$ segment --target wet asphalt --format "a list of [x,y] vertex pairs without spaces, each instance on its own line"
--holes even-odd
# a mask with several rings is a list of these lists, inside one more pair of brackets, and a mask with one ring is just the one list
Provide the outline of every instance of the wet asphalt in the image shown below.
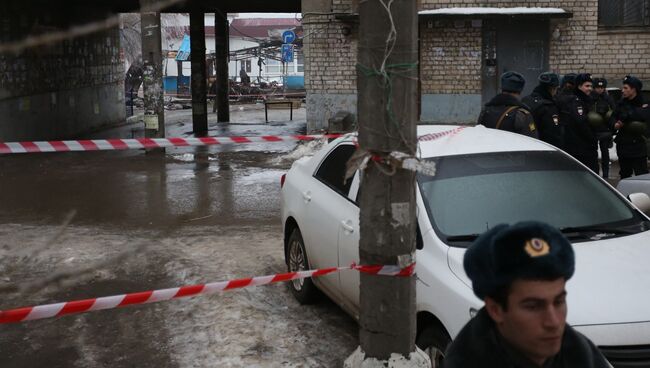
[[[165,152],[125,151],[33,154],[0,156],[0,296],[0,309],[125,293],[280,272],[284,271],[279,205],[280,179],[292,162],[282,158],[297,147],[297,142],[200,147],[167,148]],[[357,345],[356,323],[326,299],[314,306],[301,307],[292,298],[284,284],[233,292],[221,297],[170,302],[11,325],[0,325],[0,367],[244,367],[304,367],[339,366]],[[232,108],[231,124],[217,123],[211,113],[208,136],[286,135],[305,132],[305,109],[294,111],[294,121],[288,121],[288,110],[269,111],[271,123],[264,123],[264,111],[259,104]],[[4,286],[37,282],[64,270],[78,270],[105,260],[147,242],[146,252],[129,255],[125,260],[35,290],[1,291]],[[191,109],[166,112],[167,137],[191,137]],[[85,138],[129,138],[143,135],[138,123],[95,133]],[[64,218],[74,214],[62,237],[53,242]],[[278,347],[277,339],[284,336],[297,342]],[[225,333],[236,325],[235,331]]]

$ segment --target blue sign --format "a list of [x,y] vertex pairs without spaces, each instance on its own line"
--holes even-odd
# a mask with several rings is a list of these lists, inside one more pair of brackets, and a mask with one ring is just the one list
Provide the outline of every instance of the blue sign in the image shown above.
[[285,30],[282,35],[282,39],[284,44],[288,44],[293,43],[296,37],[295,33],[291,30]]
[[294,58],[293,53],[293,45],[291,44],[283,44],[282,47],[282,61],[286,63],[293,62]]

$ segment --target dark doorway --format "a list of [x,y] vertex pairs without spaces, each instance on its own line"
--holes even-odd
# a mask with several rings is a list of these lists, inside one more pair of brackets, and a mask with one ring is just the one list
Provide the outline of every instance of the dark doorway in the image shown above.
[[549,20],[515,19],[500,19],[498,20],[487,20],[483,23],[482,62],[482,98],[484,104],[500,91],[500,75],[507,71],[516,71],[522,74],[527,81],[522,96],[529,94],[536,85],[538,75],[548,69],[549,41]]

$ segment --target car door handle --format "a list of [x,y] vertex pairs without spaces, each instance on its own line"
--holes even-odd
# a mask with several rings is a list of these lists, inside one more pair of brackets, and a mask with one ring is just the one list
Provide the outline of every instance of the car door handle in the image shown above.
[[306,191],[302,193],[302,196],[305,201],[306,202],[310,202],[312,198],[311,197],[311,193],[310,191]]
[[354,228],[351,220],[343,220],[345,221],[341,221],[341,225],[346,232],[352,233],[354,232]]

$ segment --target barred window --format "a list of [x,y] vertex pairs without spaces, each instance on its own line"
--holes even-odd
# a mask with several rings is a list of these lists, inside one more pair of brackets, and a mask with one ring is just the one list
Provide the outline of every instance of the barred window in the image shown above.
[[600,26],[609,27],[629,27],[650,26],[650,0],[599,0],[598,18]]

